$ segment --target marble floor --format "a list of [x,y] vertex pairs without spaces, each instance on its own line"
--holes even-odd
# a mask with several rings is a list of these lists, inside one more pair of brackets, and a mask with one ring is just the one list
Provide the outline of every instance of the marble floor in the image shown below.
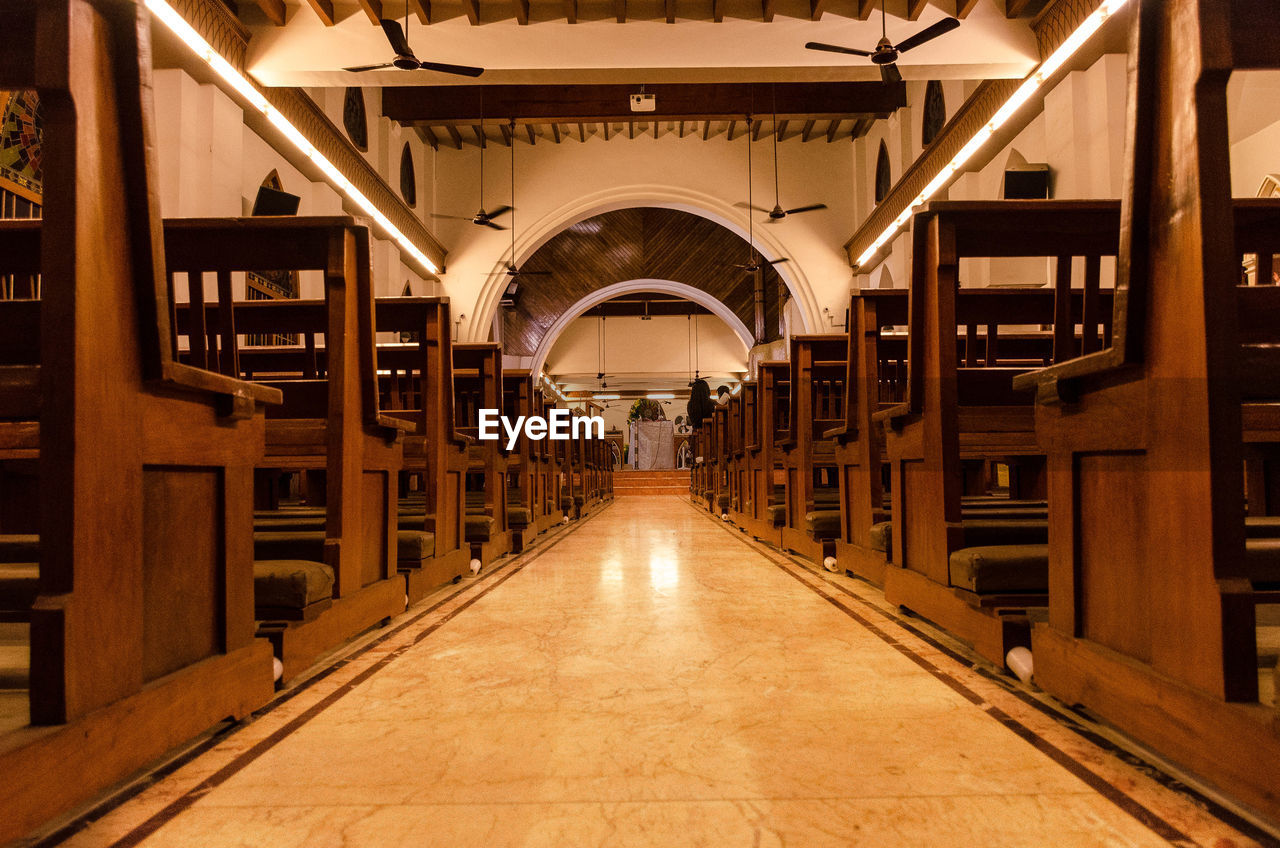
[[1255,843],[1190,799],[1088,739],[1014,689],[900,625],[867,584],[817,573],[756,544],[677,497],[622,498],[540,546],[413,610],[358,653],[68,839],[71,846],[520,846],[1093,846],[1201,845],[1227,848]]

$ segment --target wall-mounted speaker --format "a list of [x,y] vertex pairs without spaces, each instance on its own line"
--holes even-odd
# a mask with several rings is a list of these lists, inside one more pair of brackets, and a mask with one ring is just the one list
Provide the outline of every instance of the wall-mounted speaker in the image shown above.
[[1046,199],[1050,198],[1049,185],[1050,172],[1048,164],[1026,164],[1009,167],[1005,172],[1004,199]]
[[301,197],[265,186],[261,186],[258,191],[252,211],[252,216],[278,216],[297,215]]

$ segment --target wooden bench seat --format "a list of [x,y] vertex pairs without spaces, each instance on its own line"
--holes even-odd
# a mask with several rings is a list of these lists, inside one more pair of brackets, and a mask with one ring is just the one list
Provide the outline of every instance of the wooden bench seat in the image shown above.
[[332,605],[335,576],[332,568],[313,559],[273,559],[261,551],[254,564],[255,615],[259,620],[310,621]]
[[[891,469],[892,566],[884,570],[885,599],[925,616],[969,642],[987,659],[1002,665],[1008,649],[1031,641],[1025,608],[1046,602],[1041,592],[1021,592],[1022,611],[1000,593],[983,600],[981,588],[1001,581],[972,581],[973,570],[958,569],[969,585],[957,586],[952,580],[954,555],[966,549],[986,548],[980,559],[961,553],[958,563],[1001,562],[1008,571],[1024,566],[1026,584],[1042,588],[1043,561],[1026,555],[1030,546],[1048,543],[1048,526],[1042,517],[1022,517],[1022,511],[1005,509],[981,517],[979,508],[965,508],[964,495],[987,493],[970,490],[964,462],[1008,464],[1011,489],[1021,498],[1044,491],[1044,450],[1037,439],[1035,397],[1015,384],[1032,363],[1066,359],[1106,343],[1110,294],[1100,289],[1101,260],[1118,252],[1120,209],[1115,201],[985,202],[942,202],[929,204],[913,217],[914,263],[909,295],[907,377],[900,404],[873,413],[872,422],[885,426],[885,448]],[[959,286],[960,259],[1031,255],[1056,260],[1054,288],[966,289]],[[1024,344],[1017,361],[1007,362],[1001,327],[1052,326],[1053,330],[1039,333],[1018,332]],[[1072,289],[1073,257],[1084,257],[1084,287]],[[980,360],[974,340],[985,337],[985,358]]]
[[[258,558],[321,562],[334,571],[332,606],[303,620],[260,619],[259,633],[271,641],[288,681],[349,639],[405,610],[406,582],[398,569],[395,518],[398,478],[403,462],[402,433],[412,426],[381,411],[379,404],[368,228],[352,218],[187,219],[165,222],[165,248],[185,274],[191,302],[174,310],[173,339],[188,362],[246,378],[279,391],[284,401],[268,413],[265,456],[256,464],[260,472],[306,472],[311,496],[326,506],[323,529],[278,529],[254,533]],[[232,273],[255,268],[324,272],[324,298],[315,300],[273,300],[205,303],[203,277],[211,272],[225,291]],[[241,337],[297,337],[297,348],[242,349]]]

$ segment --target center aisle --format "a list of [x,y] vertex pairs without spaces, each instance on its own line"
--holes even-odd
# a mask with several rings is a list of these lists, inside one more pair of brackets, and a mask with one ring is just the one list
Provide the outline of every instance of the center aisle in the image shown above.
[[[425,614],[413,610],[404,627],[70,839],[72,845],[329,846],[537,846],[1158,845],[1230,834],[1223,826],[1194,815],[1159,787],[1020,701],[976,674],[817,576],[753,546],[677,497],[624,498]],[[1105,786],[1080,778],[1080,760],[1110,778]]]

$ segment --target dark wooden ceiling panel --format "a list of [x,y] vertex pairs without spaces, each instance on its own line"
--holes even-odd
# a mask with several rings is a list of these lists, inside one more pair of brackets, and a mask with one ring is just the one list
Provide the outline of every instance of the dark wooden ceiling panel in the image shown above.
[[[753,277],[734,265],[748,262],[749,252],[747,241],[713,221],[683,211],[642,206],[605,213],[575,224],[553,237],[521,265],[524,270],[551,270],[551,276],[524,277],[515,307],[504,310],[504,349],[511,355],[531,356],[551,326],[572,306],[596,290],[616,283],[639,279],[657,279],[682,283],[709,293],[730,308],[749,329],[755,326]],[[770,338],[777,338],[779,293],[778,275],[771,267],[765,271],[766,326]]]

